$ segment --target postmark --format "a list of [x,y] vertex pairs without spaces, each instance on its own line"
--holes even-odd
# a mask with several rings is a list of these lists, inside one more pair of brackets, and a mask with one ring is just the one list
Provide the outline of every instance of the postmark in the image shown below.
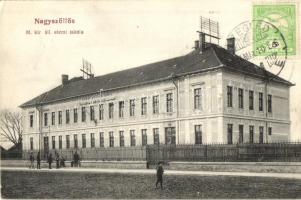
[[[267,56],[276,53],[280,56],[286,55],[296,55],[296,10],[295,5],[284,5],[273,4],[271,5],[253,5],[253,48],[255,56]],[[279,30],[285,39],[286,43],[287,52],[284,52],[282,48],[284,48],[283,44],[278,44],[277,41],[282,41],[279,34],[275,33],[275,28],[271,28],[271,24]]]
[[[255,20],[251,21],[247,21],[243,22],[238,25],[229,33],[228,37],[234,37],[236,41],[235,42],[236,54],[247,60],[251,61],[256,63],[256,61],[262,63],[265,68],[275,74],[279,75],[283,69],[285,65],[287,57],[287,45],[285,37],[277,27],[271,23],[261,20]],[[262,36],[257,38],[257,42],[261,44],[260,48],[254,49],[254,43],[252,39],[254,27],[255,26],[257,33]],[[270,36],[270,40],[266,38],[265,35],[267,31]]]

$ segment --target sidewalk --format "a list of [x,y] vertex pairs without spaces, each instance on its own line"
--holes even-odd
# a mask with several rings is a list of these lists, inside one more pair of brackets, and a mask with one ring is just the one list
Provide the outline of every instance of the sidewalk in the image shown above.
[[[153,169],[109,169],[89,168],[66,168],[54,169],[56,168],[50,169],[44,168],[39,170],[35,169],[23,168],[17,167],[19,168],[9,167],[1,167],[1,171],[22,171],[45,172],[57,172],[84,173],[109,173],[132,174],[154,174],[157,172]],[[266,177],[281,178],[296,179],[300,179],[301,181],[301,173],[264,173],[242,172],[225,172],[203,171],[190,171],[170,170],[165,170],[164,174],[167,175],[182,175],[205,176],[236,176],[259,177]]]

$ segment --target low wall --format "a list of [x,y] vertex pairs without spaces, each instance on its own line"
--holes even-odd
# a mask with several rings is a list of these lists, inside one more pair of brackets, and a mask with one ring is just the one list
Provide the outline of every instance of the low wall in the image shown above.
[[270,172],[277,173],[301,173],[301,162],[169,162],[167,166],[164,168],[171,170],[176,170],[199,171],[208,171],[229,172],[253,172],[266,173]]

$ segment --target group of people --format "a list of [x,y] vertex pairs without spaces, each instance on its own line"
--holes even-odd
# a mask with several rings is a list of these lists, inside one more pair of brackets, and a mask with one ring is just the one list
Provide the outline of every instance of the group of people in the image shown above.
[[[56,164],[56,168],[65,167],[65,158],[61,155],[60,157],[59,153],[55,152],[55,158]],[[29,158],[30,162],[30,167],[28,168],[34,169],[34,162],[35,160],[33,152],[30,152]],[[48,153],[50,154],[47,157],[47,161],[49,165],[49,169],[52,169],[52,165],[53,161],[52,153]],[[41,161],[40,152],[38,152],[36,157],[37,163],[37,169],[41,169]]]
[[[34,156],[32,151],[29,156],[30,162],[30,167],[28,168],[34,169],[34,159],[35,161]],[[40,152],[38,152],[37,155],[36,160],[37,158],[37,169],[41,169],[40,164],[40,160],[41,162],[40,157]]]

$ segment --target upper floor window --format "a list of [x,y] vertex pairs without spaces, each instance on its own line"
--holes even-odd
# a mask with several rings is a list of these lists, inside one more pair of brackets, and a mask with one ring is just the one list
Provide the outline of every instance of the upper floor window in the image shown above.
[[103,104],[100,104],[99,107],[99,120],[103,120],[104,112]]
[[74,108],[73,111],[74,123],[77,123],[78,119],[78,117],[77,108]]
[[130,116],[134,116],[135,114],[135,101],[136,100],[132,99],[130,101]]
[[146,115],[147,113],[147,99],[148,98],[144,97],[142,98],[141,99],[141,115]]
[[244,107],[243,102],[243,90],[244,89],[240,88],[238,90],[238,100],[239,108],[243,108]]
[[48,126],[48,113],[44,113],[44,126]]
[[66,124],[69,124],[70,120],[70,115],[69,110],[66,110]]
[[166,110],[168,112],[173,112],[173,94],[172,93],[168,93],[167,95],[166,93],[166,107],[167,105]]
[[51,119],[51,124],[54,125],[55,125],[55,112],[52,112]]
[[254,93],[251,89],[249,92],[249,110],[253,110],[254,108]]
[[148,145],[147,144],[147,130],[146,129],[142,129],[141,131],[142,135],[142,146]]
[[194,89],[194,109],[199,110],[203,109],[202,108],[202,104],[201,99],[202,101],[201,96],[201,88],[196,88],[198,89]]
[[263,111],[263,93],[259,92],[259,111]]
[[59,111],[58,114],[58,124],[62,124],[62,111]]
[[84,107],[82,107],[82,122],[85,122],[86,120],[86,108]]
[[155,96],[153,96],[153,114],[158,114],[159,112],[159,96],[157,95]]
[[272,95],[268,95],[268,112],[272,112]]
[[124,101],[120,101],[119,104],[119,117],[122,118],[124,117]]
[[233,102],[232,104],[233,100],[233,87],[231,86],[227,86],[227,105],[228,107],[232,107],[233,106]]
[[86,134],[82,134],[82,148],[86,148]]
[[90,106],[90,120],[93,121],[94,121],[95,117],[94,108],[94,106]]
[[95,137],[94,133],[91,133],[90,135],[91,137],[91,141],[90,139],[91,143],[91,148],[95,147]]
[[33,127],[33,115],[30,115],[30,127]]
[[109,119],[112,119],[113,118],[114,108],[114,104],[113,103],[109,103]]

